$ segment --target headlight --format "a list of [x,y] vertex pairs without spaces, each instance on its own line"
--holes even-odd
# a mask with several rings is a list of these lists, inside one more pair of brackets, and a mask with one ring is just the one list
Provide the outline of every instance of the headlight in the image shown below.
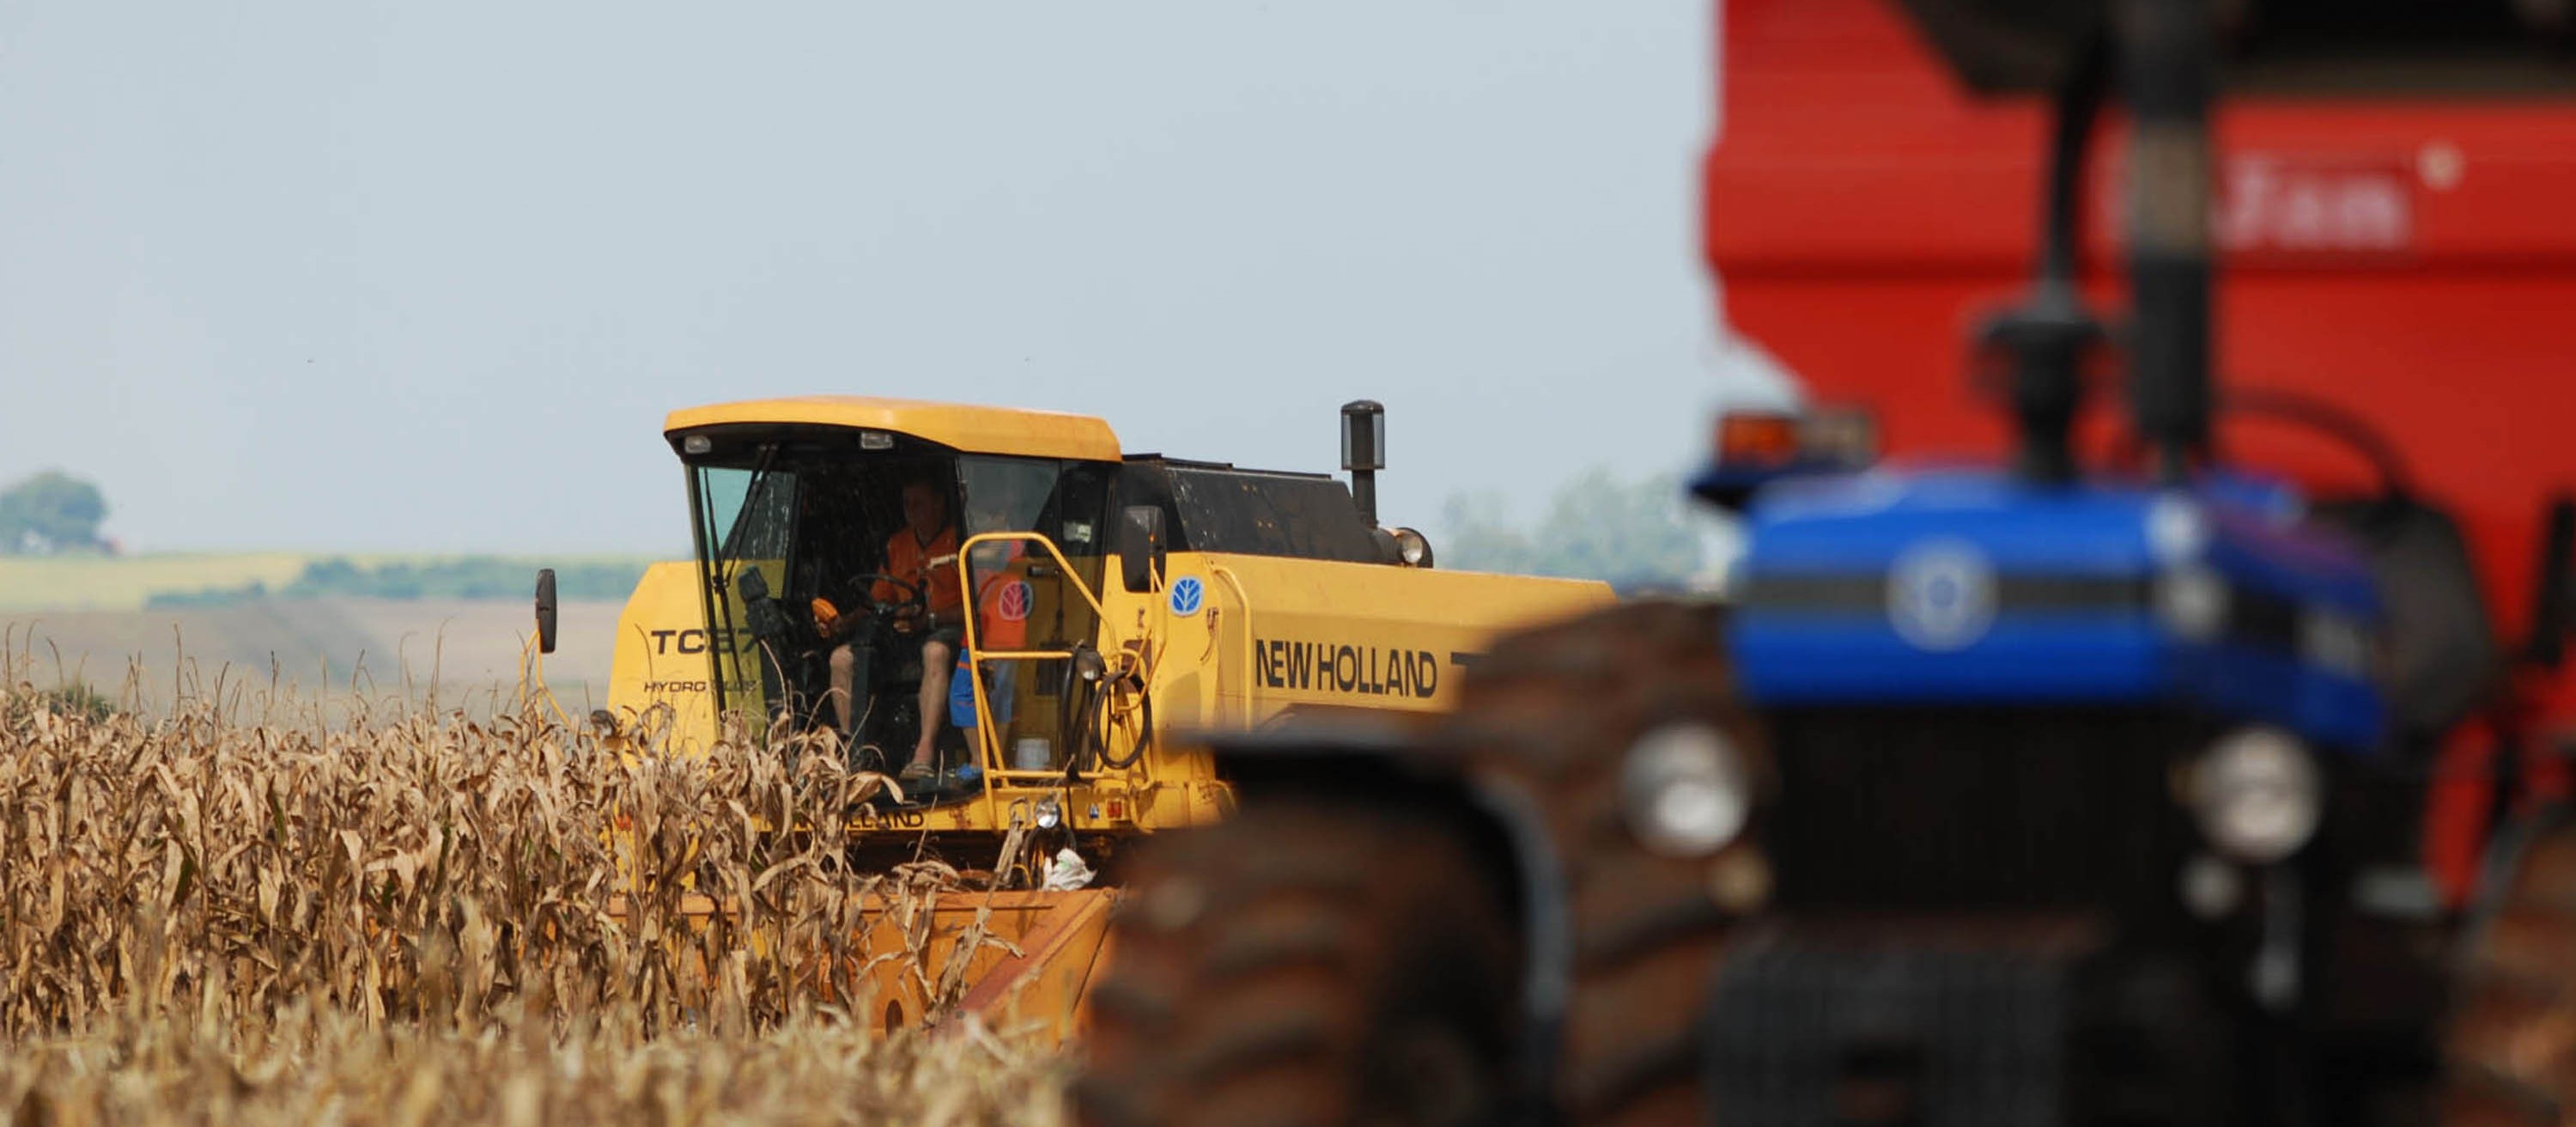
[[2321,817],[2322,784],[2319,772],[2305,748],[2294,738],[2278,730],[2257,728],[2232,733],[2206,752],[2192,775],[2191,800],[2204,834],[2222,852],[2247,863],[2267,864],[2286,858],[2312,838]]
[[1410,528],[1400,527],[1392,531],[1397,544],[1399,558],[1406,567],[1429,568],[1433,563],[1433,552],[1427,539],[1422,533]]
[[1040,798],[1034,805],[1034,813],[1036,825],[1041,828],[1053,828],[1061,822],[1061,807],[1054,797]]
[[1669,724],[1646,733],[1628,750],[1622,769],[1621,794],[1630,830],[1653,852],[1679,857],[1709,856],[1726,846],[1744,829],[1751,807],[1750,780],[1740,754],[1719,731],[1701,722]]

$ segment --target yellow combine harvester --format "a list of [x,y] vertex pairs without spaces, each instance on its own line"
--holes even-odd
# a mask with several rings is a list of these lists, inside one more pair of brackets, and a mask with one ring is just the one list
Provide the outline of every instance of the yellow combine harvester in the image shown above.
[[[978,922],[1018,951],[985,950],[970,969],[965,1001],[1072,1031],[1102,942],[1122,839],[1209,822],[1232,809],[1232,787],[1214,769],[1203,737],[1297,721],[1442,710],[1455,699],[1460,672],[1498,632],[1609,602],[1601,583],[1437,571],[1421,535],[1376,524],[1373,474],[1384,465],[1383,411],[1365,400],[1343,407],[1343,461],[1353,481],[1124,452],[1105,421],[1067,414],[855,397],[806,397],[723,404],[672,413],[664,434],[686,467],[697,560],[651,566],[620,616],[606,723],[656,731],[655,744],[679,755],[714,741],[724,716],[751,734],[840,730],[855,767],[885,772],[898,783],[858,813],[856,864],[889,864],[942,850],[963,867],[991,865],[1008,834],[1037,835],[1037,871],[999,873],[1000,890],[948,902],[931,928],[936,955]],[[877,976],[889,1024],[924,1013],[920,982],[888,968]]]

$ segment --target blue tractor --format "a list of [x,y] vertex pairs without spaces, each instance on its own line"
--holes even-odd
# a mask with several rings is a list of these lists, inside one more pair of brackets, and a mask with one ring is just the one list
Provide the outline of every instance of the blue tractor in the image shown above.
[[[1109,979],[1099,987],[1080,1111],[1088,1123],[2316,1124],[2409,1121],[2432,1105],[2444,929],[2401,889],[2370,888],[2420,797],[2419,761],[2397,753],[2381,663],[2390,630],[2382,543],[2281,485],[2211,457],[2207,214],[2208,4],[2145,0],[2119,5],[2018,5],[2037,42],[2053,44],[2057,116],[2043,251],[2026,301],[1982,327],[2020,447],[2003,467],[1877,467],[1852,429],[1809,418],[1786,438],[1736,426],[1752,459],[1721,449],[1696,491],[1740,513],[1746,543],[1726,604],[1635,603],[1503,641],[1473,665],[1460,711],[1434,732],[1284,731],[1223,748],[1245,804],[1224,826],[1157,842],[1134,859]],[[2077,291],[2083,168],[2099,105],[2115,92],[2128,104],[2133,167],[2179,173],[2142,179],[2125,264],[2131,308],[2116,330]],[[2126,356],[2132,460],[2119,469],[2080,465],[2071,436],[2100,358]],[[2436,567],[2421,582],[2473,584]]]

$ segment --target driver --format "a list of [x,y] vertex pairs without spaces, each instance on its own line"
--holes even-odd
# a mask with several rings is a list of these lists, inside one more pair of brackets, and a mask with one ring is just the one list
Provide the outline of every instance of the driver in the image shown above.
[[[942,490],[929,478],[916,478],[903,484],[900,501],[905,524],[886,541],[883,572],[911,589],[880,579],[869,595],[879,605],[904,601],[891,624],[898,634],[921,638],[920,732],[911,756],[898,777],[909,782],[934,775],[934,745],[949,688],[951,665],[961,639],[962,593],[955,571],[958,540]],[[831,695],[842,732],[855,737],[850,714],[854,693],[865,690],[863,643],[845,643],[833,649],[830,660]],[[913,590],[927,595],[928,619],[924,621],[919,603],[907,601]]]

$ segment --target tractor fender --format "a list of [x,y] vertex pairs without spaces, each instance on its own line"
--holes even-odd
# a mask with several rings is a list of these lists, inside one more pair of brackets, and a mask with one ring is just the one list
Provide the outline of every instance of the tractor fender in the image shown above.
[[1510,778],[1474,769],[1456,749],[1392,727],[1350,724],[1226,734],[1208,741],[1220,775],[1234,782],[1239,802],[1247,805],[1289,799],[1395,807],[1411,817],[1446,819],[1480,855],[1498,858],[1495,887],[1507,896],[1520,931],[1522,1019],[1516,1034],[1519,1084],[1512,1123],[1534,1124],[1556,1122],[1554,1092],[1573,977],[1573,943],[1568,890],[1559,853],[1535,796]]

